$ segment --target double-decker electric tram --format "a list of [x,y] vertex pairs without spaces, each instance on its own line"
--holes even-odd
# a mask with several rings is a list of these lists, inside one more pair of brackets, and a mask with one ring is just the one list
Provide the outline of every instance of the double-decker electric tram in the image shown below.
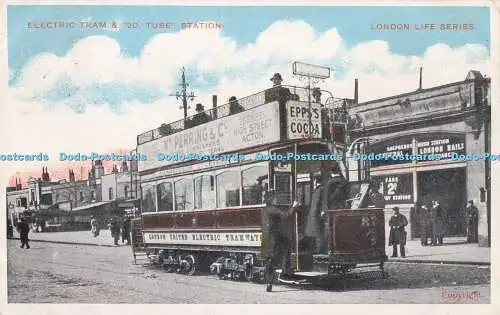
[[297,275],[310,273],[323,274],[344,273],[362,264],[378,264],[382,268],[386,260],[385,249],[384,213],[382,209],[368,208],[369,183],[363,180],[350,181],[344,197],[346,201],[346,209],[329,209],[328,196],[334,188],[329,186],[329,173],[335,163],[341,164],[345,174],[344,151],[339,151],[336,144],[341,143],[345,146],[346,107],[351,100],[334,98],[326,91],[281,85],[240,99],[232,98],[229,103],[217,107],[215,96],[213,109],[205,112],[204,121],[194,116],[161,127],[138,136],[137,153],[148,156],[147,160],[138,162],[142,200],[140,217],[133,220],[133,248],[142,248],[168,271],[191,275],[198,271],[211,271],[221,278],[252,280],[263,279],[264,269],[260,255],[262,223],[263,194],[271,188],[278,194],[279,203],[290,206],[297,199],[307,209],[296,214],[292,263]]

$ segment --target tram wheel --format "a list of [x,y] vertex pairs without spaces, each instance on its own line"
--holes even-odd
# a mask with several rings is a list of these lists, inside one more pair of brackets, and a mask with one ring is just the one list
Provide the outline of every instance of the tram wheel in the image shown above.
[[188,255],[184,257],[185,261],[186,259],[187,265],[184,270],[184,272],[185,274],[190,276],[194,274],[196,271],[196,263],[195,259],[193,255]]

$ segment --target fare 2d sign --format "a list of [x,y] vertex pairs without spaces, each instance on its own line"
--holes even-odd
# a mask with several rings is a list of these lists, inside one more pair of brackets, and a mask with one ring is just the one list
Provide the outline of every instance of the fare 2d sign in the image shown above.
[[393,174],[385,176],[372,176],[373,179],[378,182],[383,186],[383,191],[382,193],[387,204],[402,204],[413,203],[413,179],[412,174]]
[[289,101],[287,104],[287,133],[288,139],[317,138],[322,138],[322,132],[321,123],[322,121],[320,104],[316,103],[306,104],[308,103],[293,101]]

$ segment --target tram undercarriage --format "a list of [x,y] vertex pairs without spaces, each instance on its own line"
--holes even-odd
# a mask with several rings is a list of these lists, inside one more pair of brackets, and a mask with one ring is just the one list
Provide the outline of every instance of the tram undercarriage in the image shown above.
[[[149,264],[162,268],[165,272],[181,274],[192,276],[198,274],[210,274],[215,275],[222,280],[226,280],[263,283],[265,280],[265,269],[264,262],[256,252],[221,252],[217,251],[207,252],[192,251],[175,249],[163,249],[155,248],[153,253],[148,253]],[[345,263],[335,263],[330,260],[327,255],[313,255],[314,267],[308,271],[295,271],[292,275],[285,278],[281,277],[281,269],[276,270],[276,280],[280,283],[286,285],[299,286],[319,284],[325,284],[353,279],[387,278],[388,274],[384,271],[384,259],[378,263],[365,264]]]

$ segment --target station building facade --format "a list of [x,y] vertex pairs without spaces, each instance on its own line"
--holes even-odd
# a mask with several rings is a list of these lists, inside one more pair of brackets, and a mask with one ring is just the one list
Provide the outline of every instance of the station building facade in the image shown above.
[[[467,202],[472,199],[479,212],[479,246],[490,246],[490,229],[491,219],[490,186],[491,174],[490,161],[486,159],[473,160],[471,154],[479,156],[491,151],[490,80],[477,71],[471,70],[463,81],[457,82],[427,89],[419,89],[413,92],[353,105],[349,109],[350,120],[349,133],[351,142],[358,138],[370,137],[369,153],[402,156],[408,154],[411,160],[385,159],[369,161],[371,178],[381,184],[380,189],[386,200],[386,217],[387,223],[392,213],[392,208],[398,206],[403,214],[409,219],[408,238],[415,239],[420,237],[419,203],[429,203],[433,200],[440,202],[445,214],[446,236],[465,236],[467,232],[466,213]],[[418,156],[440,155],[440,160],[419,160]],[[373,158],[359,156],[356,158]]]

